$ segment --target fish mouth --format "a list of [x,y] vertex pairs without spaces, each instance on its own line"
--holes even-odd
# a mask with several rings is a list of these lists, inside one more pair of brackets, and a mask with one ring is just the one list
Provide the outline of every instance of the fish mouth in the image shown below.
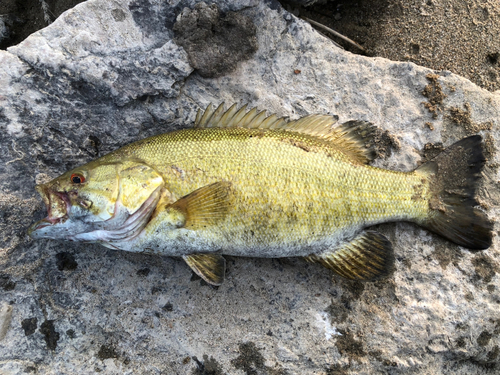
[[37,189],[41,195],[47,208],[48,216],[32,225],[28,231],[29,236],[34,239],[45,238],[87,242],[100,242],[114,248],[114,245],[135,239],[149,222],[161,195],[162,187],[158,187],[143,203],[137,211],[132,214],[128,213],[127,207],[123,206],[121,200],[117,200],[112,218],[95,223],[81,221],[68,216],[71,207],[68,193],[54,191],[40,184]]
[[71,206],[68,194],[65,192],[60,192],[54,191],[44,185],[39,185],[35,187],[41,196],[46,206],[48,216],[34,224],[29,228],[28,233],[31,237],[37,237],[37,232],[39,232],[43,229],[52,226],[63,223],[68,219],[68,214],[70,210]]

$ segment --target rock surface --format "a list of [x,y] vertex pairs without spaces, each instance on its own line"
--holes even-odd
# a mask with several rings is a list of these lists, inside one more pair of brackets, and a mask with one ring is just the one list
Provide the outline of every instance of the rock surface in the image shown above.
[[[482,90],[470,82],[448,72],[434,72],[416,65],[354,55],[340,50],[305,23],[285,12],[276,1],[215,1],[221,18],[232,12],[255,25],[256,52],[241,54],[221,76],[216,63],[203,78],[191,63],[192,56],[175,42],[174,28],[180,14],[195,8],[196,1],[136,0],[132,1],[90,0],[75,7],[19,45],[0,52],[0,320],[2,331],[0,373],[213,374],[349,374],[398,373],[493,374],[499,371],[500,248],[497,236],[490,250],[472,253],[413,225],[402,223],[380,225],[378,229],[391,239],[396,250],[396,272],[387,280],[367,284],[342,280],[321,267],[295,259],[259,259],[229,258],[225,284],[215,289],[195,278],[182,260],[107,250],[100,246],[27,239],[26,228],[46,214],[33,186],[127,143],[154,134],[191,125],[197,109],[211,103],[246,103],[293,119],[313,112],[337,114],[341,121],[356,119],[373,121],[384,133],[375,165],[396,170],[412,170],[421,161],[466,135],[482,133],[489,158],[479,199],[491,218],[499,221],[499,189],[500,95]],[[208,38],[220,52],[220,39]],[[226,44],[228,54],[237,46]]]
[[[381,1],[365,0],[348,1],[340,0],[329,0],[326,5],[316,4],[309,8],[291,7],[295,15],[312,19],[350,38],[365,48],[367,55],[383,57],[397,61],[408,61],[436,70],[448,70],[467,78],[477,85],[490,91],[500,90],[500,30],[497,26],[500,22],[500,2],[479,0],[458,1],[454,0],[385,0]],[[338,38],[333,38],[341,45],[354,52],[360,51]]]

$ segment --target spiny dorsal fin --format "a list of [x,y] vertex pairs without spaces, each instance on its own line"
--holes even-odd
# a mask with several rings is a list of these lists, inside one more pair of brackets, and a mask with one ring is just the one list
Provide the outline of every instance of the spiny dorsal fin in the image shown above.
[[184,227],[193,230],[200,229],[217,223],[224,219],[229,207],[229,198],[230,182],[217,182],[212,184],[202,187],[181,198],[171,205],[168,209],[173,209],[182,213],[184,220]]
[[224,102],[215,108],[211,103],[203,113],[200,109],[197,114],[194,127],[207,128],[213,127],[224,128],[270,129],[277,130],[277,129],[295,132],[319,138],[326,141],[339,151],[343,153],[355,162],[365,164],[374,159],[375,153],[370,146],[376,129],[373,124],[363,121],[351,121],[341,124],[337,123],[339,117],[328,115],[310,115],[290,122],[275,115],[266,116],[265,111],[258,111],[255,107],[247,111],[247,104],[238,109],[235,103],[228,110],[224,112]]
[[191,255],[184,255],[183,258],[190,268],[199,276],[205,281],[211,285],[220,286],[224,280],[225,272],[225,260],[223,256],[215,254],[193,254]]
[[306,261],[318,263],[331,270],[342,277],[353,280],[370,281],[375,280],[388,275],[392,271],[394,260],[394,256],[391,242],[386,237],[379,233],[374,231],[365,231],[349,242],[336,249],[330,250],[320,254],[314,254],[304,257]]
[[247,113],[247,104],[238,109],[236,104],[234,104],[226,111],[224,111],[224,102],[216,108],[211,104],[209,104],[203,113],[201,110],[198,111],[194,125],[194,127],[203,128],[219,127],[220,128],[231,128],[235,127],[246,128],[276,129],[285,126],[287,122],[284,118],[279,118],[275,115],[267,116],[265,111],[258,111],[257,108],[252,108]]

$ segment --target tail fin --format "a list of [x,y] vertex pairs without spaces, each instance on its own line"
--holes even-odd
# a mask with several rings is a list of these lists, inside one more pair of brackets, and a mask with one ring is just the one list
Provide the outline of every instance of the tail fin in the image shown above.
[[482,138],[479,134],[462,139],[445,150],[432,160],[419,167],[416,171],[429,176],[431,196],[429,206],[431,210],[427,222],[421,223],[430,230],[443,236],[457,244],[472,249],[485,249],[491,246],[492,240],[492,224],[488,219],[485,213],[474,207],[478,204],[475,198],[475,194],[482,169],[485,163],[483,152]]

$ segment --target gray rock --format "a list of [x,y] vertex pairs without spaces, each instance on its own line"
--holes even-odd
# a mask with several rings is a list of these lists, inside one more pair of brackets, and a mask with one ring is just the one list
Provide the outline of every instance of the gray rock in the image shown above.
[[10,324],[12,316],[12,306],[6,303],[7,302],[2,302],[0,306],[0,342],[4,339],[6,334],[10,327]]
[[[246,103],[293,119],[311,113],[337,114],[342,122],[353,119],[373,121],[384,133],[375,165],[396,170],[412,170],[423,159],[464,136],[480,132],[485,138],[489,158],[479,199],[491,218],[498,221],[500,196],[498,187],[500,95],[482,90],[465,79],[447,72],[436,72],[411,64],[358,56],[340,50],[305,23],[283,10],[278,3],[253,0],[215,1],[221,15],[233,14],[254,24],[257,50],[235,60],[230,71],[216,78],[203,78],[190,63],[190,55],[174,41],[174,25],[186,8],[195,9],[195,1],[136,0],[132,1],[90,0],[61,15],[54,23],[0,54],[0,281],[2,306],[12,311],[0,348],[0,373],[16,373],[196,374],[346,374],[401,373],[485,374],[498,372],[500,322],[498,315],[500,296],[498,235],[490,249],[475,254],[413,225],[402,223],[380,225],[378,229],[391,239],[396,250],[396,271],[388,280],[371,283],[350,282],[333,276],[327,269],[295,259],[259,259],[229,258],[225,283],[216,290],[195,278],[182,260],[107,250],[101,246],[49,241],[31,241],[25,234],[29,225],[46,214],[33,186],[132,141],[192,124],[197,109],[211,103]],[[220,48],[221,39],[207,38],[207,51]]]

